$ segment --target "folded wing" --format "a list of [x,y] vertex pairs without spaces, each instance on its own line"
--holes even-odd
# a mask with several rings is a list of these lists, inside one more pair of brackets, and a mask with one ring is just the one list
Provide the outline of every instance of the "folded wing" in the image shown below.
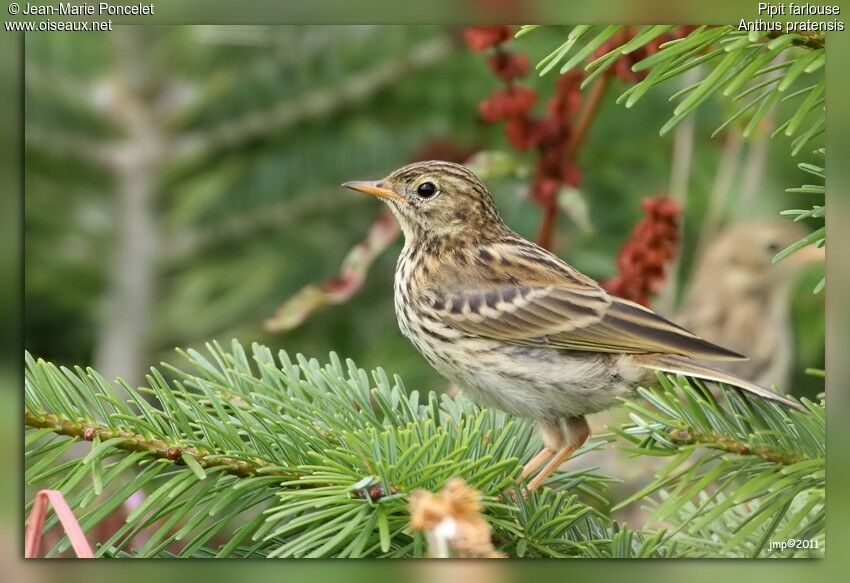
[[738,360],[746,357],[704,340],[638,304],[611,296],[595,282],[568,266],[555,256],[540,248],[524,242],[523,247],[513,244],[491,245],[478,250],[468,270],[436,273],[422,298],[444,323],[462,332],[522,345],[540,345],[559,349],[619,353],[670,353],[701,360]]

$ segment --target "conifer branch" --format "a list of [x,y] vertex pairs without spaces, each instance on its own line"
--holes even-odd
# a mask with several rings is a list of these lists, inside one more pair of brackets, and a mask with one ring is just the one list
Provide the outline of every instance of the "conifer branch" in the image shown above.
[[730,438],[726,436],[714,433],[702,433],[691,428],[673,429],[668,434],[673,444],[679,446],[700,445],[739,455],[754,455],[776,464],[789,465],[800,462],[807,458],[797,452],[777,452],[768,447],[760,446],[753,447],[743,441]]
[[224,455],[217,455],[192,446],[186,447],[177,443],[111,428],[94,422],[77,421],[55,414],[38,414],[28,411],[25,414],[25,424],[29,427],[37,429],[50,429],[57,434],[91,442],[97,436],[101,441],[116,440],[114,447],[123,451],[146,453],[155,458],[168,460],[179,465],[187,465],[184,455],[190,457],[203,469],[220,468],[226,472],[240,477],[273,476],[290,479],[302,475],[296,472],[282,471],[269,462],[256,458],[249,461]]
[[72,159],[81,161],[106,170],[113,171],[118,167],[117,144],[104,143],[83,135],[66,133],[28,125],[25,137],[25,147],[34,151],[41,152],[59,159]]
[[[736,102],[752,94],[756,95],[716,129],[715,135],[735,121],[742,123],[744,137],[751,136],[775,103],[805,97],[789,120],[777,129],[790,136],[796,133],[804,119],[811,119],[814,126],[798,135],[793,146],[794,153],[822,131],[824,112],[819,96],[823,90],[824,42],[819,36],[771,31],[755,32],[740,31],[729,25],[696,27],[683,37],[661,42],[673,27],[666,25],[645,26],[627,40],[618,41],[604,54],[592,60],[589,55],[628,27],[579,25],[570,30],[566,42],[540,61],[538,67],[544,75],[563,62],[561,74],[583,65],[590,79],[602,74],[621,58],[644,51],[643,57],[632,65],[631,71],[645,76],[622,93],[617,101],[630,109],[652,88],[699,66],[713,66],[707,75],[672,95],[669,100],[680,100],[671,117],[661,128],[660,134],[664,135],[680,124],[711,96],[719,94]],[[519,34],[528,33],[532,28],[524,27]],[[815,83],[807,84],[800,79],[813,79]],[[782,76],[768,76],[781,69]],[[653,51],[644,50],[652,44]],[[777,57],[785,57],[777,64]]]
[[[728,406],[722,408],[705,389],[680,378],[659,375],[659,387],[642,391],[644,401],[626,401],[634,423],[614,430],[641,453],[672,458],[655,483],[633,496],[657,507],[653,516],[674,530],[625,529],[583,500],[604,502],[608,478],[587,470],[560,470],[543,489],[523,498],[515,481],[521,467],[541,446],[532,424],[495,411],[481,410],[466,399],[407,392],[398,378],[392,383],[380,369],[370,378],[349,361],[347,371],[334,354],[326,367],[300,356],[294,364],[284,352],[276,361],[266,348],[255,345],[250,358],[236,342],[229,352],[211,344],[208,357],[192,350],[186,353],[190,369],[167,367],[175,379],[169,382],[153,368],[143,391],[124,386],[129,398],[123,400],[97,372],[65,369],[26,357],[27,482],[61,491],[79,517],[82,530],[89,532],[136,492],[145,492],[145,502],[128,516],[123,527],[96,548],[96,556],[170,556],[171,542],[181,540],[176,556],[416,557],[425,555],[424,534],[410,530],[409,494],[419,489],[436,492],[457,476],[481,493],[481,517],[492,530],[492,552],[515,557],[701,556],[709,546],[698,539],[728,530],[728,545],[711,547],[719,557],[762,553],[767,535],[800,525],[815,538],[823,536],[823,406],[807,403],[808,413],[791,412],[723,390]],[[775,514],[778,519],[751,532],[745,525]],[[142,548],[131,548],[135,535],[146,531],[150,537]],[[89,451],[69,448],[80,440],[91,440]],[[69,545],[64,539],[48,553],[51,557]],[[788,489],[764,488],[784,481]]]
[[450,56],[455,50],[455,43],[449,37],[439,36],[413,48],[409,53],[380,64],[369,70],[355,74],[331,88],[323,88],[310,91],[294,102],[283,102],[263,111],[255,111],[236,119],[225,121],[214,127],[197,131],[180,137],[172,148],[171,155],[185,160],[206,156],[222,150],[235,148],[249,141],[259,139],[297,124],[321,117],[345,107],[351,106],[370,98],[378,92],[391,86],[413,71],[430,67]]

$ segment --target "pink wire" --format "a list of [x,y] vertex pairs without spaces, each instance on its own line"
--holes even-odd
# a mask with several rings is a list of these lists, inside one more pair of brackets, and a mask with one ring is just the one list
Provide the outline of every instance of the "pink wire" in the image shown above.
[[57,490],[40,490],[36,495],[35,502],[27,523],[25,534],[25,558],[36,558],[39,554],[42,532],[47,513],[48,501],[53,508],[78,558],[93,558],[93,552],[73,512],[70,508],[61,492]]

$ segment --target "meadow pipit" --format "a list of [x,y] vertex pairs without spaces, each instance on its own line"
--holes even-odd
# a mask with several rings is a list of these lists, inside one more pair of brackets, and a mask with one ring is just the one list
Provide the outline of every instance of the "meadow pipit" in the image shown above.
[[546,447],[526,464],[521,477],[526,479],[545,463],[526,486],[532,492],[587,439],[590,432],[584,415],[607,409],[638,386],[654,381],[654,371],[678,373],[730,384],[797,409],[800,405],[782,396],[723,371],[706,366],[700,362],[745,359],[741,355],[708,342],[635,303],[609,295],[598,284],[551,253],[516,234],[504,224],[485,185],[464,166],[441,161],[423,161],[403,167],[377,182],[347,182],[343,186],[384,199],[398,219],[406,241],[397,263],[394,287],[395,309],[401,331],[442,375],[465,388],[474,401],[537,421]]
[[708,340],[746,353],[748,360],[723,363],[720,368],[761,385],[776,385],[787,389],[791,379],[794,350],[790,295],[797,277],[806,266],[824,260],[824,249],[810,245],[778,262],[772,261],[777,253],[805,237],[807,233],[800,223],[788,221],[749,221],[736,224],[725,229],[715,237],[698,259],[683,310],[678,319],[684,326]]

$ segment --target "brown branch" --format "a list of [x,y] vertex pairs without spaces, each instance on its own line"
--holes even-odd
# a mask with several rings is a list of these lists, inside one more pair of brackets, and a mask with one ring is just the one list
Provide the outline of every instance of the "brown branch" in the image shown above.
[[760,457],[770,462],[782,465],[791,465],[808,459],[798,452],[779,452],[766,447],[752,447],[745,443],[727,436],[710,433],[702,433],[689,428],[684,429],[673,429],[669,431],[668,436],[675,445],[700,445],[740,455],[751,455]]
[[[593,84],[583,108],[577,116],[575,125],[570,134],[565,150],[565,156],[570,160],[574,160],[580,147],[583,143],[600,105],[608,85],[608,75],[602,75]],[[537,235],[537,241],[540,246],[547,249],[551,248],[557,216],[559,212],[557,201],[555,201],[545,209],[543,219]]]
[[[176,443],[112,429],[92,422],[75,421],[59,415],[46,413],[38,414],[25,411],[25,425],[34,429],[49,428],[59,435],[90,441],[97,437],[102,441],[119,437],[126,440],[116,444],[115,448],[130,452],[143,452],[159,459],[165,459],[177,465],[187,466],[182,456],[191,456],[203,469],[223,467],[225,472],[242,478],[261,477],[279,477],[282,481],[302,477],[304,473],[274,469],[276,465],[256,457],[250,461],[230,456],[210,453],[200,448],[183,446]],[[391,485],[387,491],[380,483],[365,488],[351,491],[351,496],[355,498],[366,499],[376,502],[386,495],[399,493],[398,487]],[[327,485],[312,483],[303,485],[304,488],[321,487]],[[298,484],[290,487],[301,488]]]
[[119,437],[125,440],[114,447],[131,452],[145,452],[156,458],[168,460],[179,465],[186,465],[181,456],[191,456],[202,468],[224,467],[226,472],[244,478],[260,476],[279,476],[286,479],[298,478],[299,473],[276,470],[264,471],[264,469],[274,467],[270,462],[256,458],[250,461],[228,456],[215,454],[196,447],[188,447],[172,442],[113,429],[93,422],[83,421],[75,421],[59,415],[47,413],[36,414],[26,410],[25,417],[25,425],[34,428],[50,428],[57,434],[91,441],[96,435],[102,441]]
[[347,301],[362,288],[374,260],[381,254],[396,240],[400,233],[400,228],[396,220],[386,208],[370,227],[365,239],[356,245],[346,254],[337,276],[319,283],[311,283],[304,287],[278,307],[274,314],[265,320],[263,326],[266,331],[278,332],[289,330],[302,324],[314,311],[327,304],[340,304]]
[[545,249],[550,249],[552,244],[555,224],[558,213],[558,205],[556,203],[546,207],[544,210],[544,214],[537,236],[537,244]]
[[575,158],[578,148],[582,145],[585,138],[594,119],[605,93],[609,83],[607,75],[602,75],[595,81],[586,101],[585,106],[579,114],[576,121],[575,127],[567,144],[566,155],[571,159]]
[[263,138],[297,124],[326,116],[336,111],[367,100],[382,90],[398,84],[415,71],[429,67],[449,57],[455,50],[455,43],[448,36],[440,36],[422,43],[407,54],[380,64],[364,72],[355,74],[335,86],[309,91],[296,101],[280,103],[265,111],[252,112],[236,119],[224,122],[208,130],[201,130],[185,135],[176,142],[171,151],[171,156],[186,159],[206,156],[218,151],[238,147],[246,142]]

